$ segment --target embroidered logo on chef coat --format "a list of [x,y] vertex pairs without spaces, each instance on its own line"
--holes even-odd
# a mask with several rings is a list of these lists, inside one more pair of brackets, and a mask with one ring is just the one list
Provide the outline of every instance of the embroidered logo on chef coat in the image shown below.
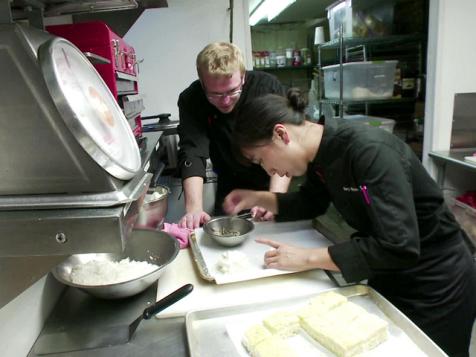
[[348,192],[358,192],[360,191],[359,188],[355,187],[348,186],[344,186],[342,187],[343,191]]

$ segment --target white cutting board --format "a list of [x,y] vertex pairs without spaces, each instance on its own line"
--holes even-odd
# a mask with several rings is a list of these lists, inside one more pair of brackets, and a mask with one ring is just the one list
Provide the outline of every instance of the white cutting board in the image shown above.
[[275,271],[281,274],[262,278],[219,285],[201,278],[195,265],[190,248],[181,251],[175,260],[169,265],[161,276],[158,282],[157,301],[185,284],[190,283],[194,285],[194,289],[189,295],[157,314],[157,318],[165,318],[183,316],[190,311],[237,305],[247,303],[270,301],[278,299],[296,297],[308,294],[313,294],[335,287],[323,270],[314,270],[305,272],[293,273],[282,271]]
[[[233,282],[251,280],[265,277],[291,273],[288,271],[273,269],[266,269],[264,266],[264,258],[265,252],[273,248],[255,241],[256,238],[267,238],[278,242],[290,244],[305,248],[318,248],[330,246],[331,242],[320,233],[312,227],[312,223],[309,219],[304,221],[284,222],[277,223],[275,222],[255,222],[255,227],[250,236],[243,244],[235,247],[224,247],[220,245],[211,238],[200,228],[195,230],[196,239],[210,276],[214,278],[217,284],[224,284]],[[217,263],[224,252],[237,251],[242,253],[246,256],[247,260],[246,268],[232,274],[228,273],[222,273],[217,267]]]

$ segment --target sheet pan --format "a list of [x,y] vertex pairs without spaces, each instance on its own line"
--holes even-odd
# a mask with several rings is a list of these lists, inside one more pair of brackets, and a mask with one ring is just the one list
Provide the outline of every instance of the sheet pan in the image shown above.
[[[265,269],[263,265],[264,254],[270,247],[255,242],[256,237],[264,237],[286,243],[308,248],[326,247],[332,244],[328,239],[312,227],[312,222],[309,220],[302,221],[276,223],[274,222],[255,222],[255,228],[249,239],[239,246],[235,247],[225,247],[221,246],[206,235],[202,228],[197,229],[191,234],[190,244],[194,261],[198,268],[199,273],[203,279],[218,284],[223,284],[249,280],[272,276],[293,273],[288,271],[273,269]],[[250,265],[250,269],[236,274],[224,274],[219,272],[215,265],[220,256],[223,252],[235,250],[245,254],[249,260]]]
[[[197,357],[246,356],[244,350],[233,334],[233,328],[236,332],[236,326],[247,324],[251,325],[273,311],[298,308],[304,304],[313,296],[318,294],[312,294],[290,299],[275,300],[266,303],[237,305],[229,307],[205,310],[191,311],[186,316],[187,338],[191,357]],[[355,285],[355,286],[333,289],[329,289],[347,296],[353,302],[363,307],[368,311],[375,314],[388,321],[389,325],[389,339],[370,352],[365,356],[425,356],[438,357],[447,355],[401,312],[376,291],[366,285]],[[327,356],[335,356],[321,346],[320,352]]]

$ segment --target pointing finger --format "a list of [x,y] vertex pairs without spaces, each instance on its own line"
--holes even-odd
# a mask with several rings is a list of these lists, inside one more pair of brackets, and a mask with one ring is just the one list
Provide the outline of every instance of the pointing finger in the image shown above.
[[254,240],[258,243],[263,244],[270,246],[274,248],[279,248],[279,247],[281,244],[280,243],[269,239],[262,238],[258,238]]

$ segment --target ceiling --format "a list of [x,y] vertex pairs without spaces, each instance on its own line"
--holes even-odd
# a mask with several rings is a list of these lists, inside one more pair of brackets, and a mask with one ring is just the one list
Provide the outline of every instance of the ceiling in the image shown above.
[[10,0],[12,12],[15,19],[28,17],[29,13],[33,10],[39,10],[44,17],[70,14],[103,12],[131,9],[143,8],[167,7],[167,0],[83,0],[79,1],[75,0]]
[[145,9],[150,8],[168,7],[167,0],[61,0],[10,0],[12,13],[12,17],[14,21],[28,19],[31,25],[40,28],[44,27],[43,17],[47,17],[63,15],[72,15],[73,19],[73,23],[89,21],[104,21],[117,34],[121,37],[126,33]]
[[[326,18],[327,15],[326,8],[337,0],[296,0],[296,2],[292,4],[269,23],[282,23],[313,20],[321,18]],[[250,11],[254,9],[256,5],[262,1],[260,0],[249,0]],[[268,22],[264,19],[259,22],[260,25]]]

